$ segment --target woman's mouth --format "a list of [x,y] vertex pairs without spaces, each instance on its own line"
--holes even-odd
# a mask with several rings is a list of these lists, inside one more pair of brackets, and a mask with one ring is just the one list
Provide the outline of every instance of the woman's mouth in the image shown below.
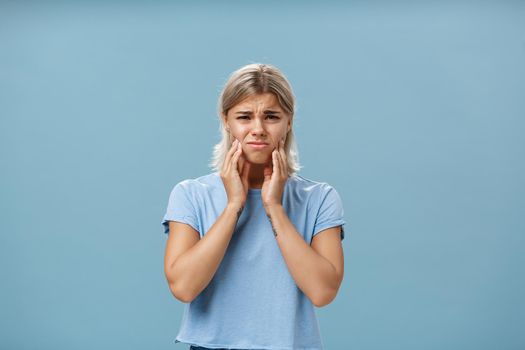
[[265,143],[248,143],[248,145],[252,147],[254,149],[264,149],[264,148],[269,146],[269,144]]

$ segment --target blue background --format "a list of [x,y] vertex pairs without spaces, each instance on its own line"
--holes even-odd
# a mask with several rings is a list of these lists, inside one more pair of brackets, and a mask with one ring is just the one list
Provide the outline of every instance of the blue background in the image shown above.
[[216,105],[219,92],[231,71],[254,61],[275,64],[291,82],[298,102],[295,127],[304,177],[333,184],[343,199],[347,229],[345,241],[345,277],[337,299],[317,312],[326,349],[525,349],[524,213],[525,3],[517,1],[381,2],[186,2],[1,2],[0,7],[0,216],[0,349],[187,349],[187,345],[173,343],[184,305],[171,296],[163,272],[165,237],[161,224],[170,190],[179,181],[208,173],[212,147],[219,139]]

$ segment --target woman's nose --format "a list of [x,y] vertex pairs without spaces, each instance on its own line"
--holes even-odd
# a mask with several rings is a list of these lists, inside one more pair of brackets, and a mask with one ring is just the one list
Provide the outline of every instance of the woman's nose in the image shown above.
[[265,132],[264,127],[263,129],[263,124],[261,120],[255,117],[254,122],[252,129],[252,134],[264,134]]

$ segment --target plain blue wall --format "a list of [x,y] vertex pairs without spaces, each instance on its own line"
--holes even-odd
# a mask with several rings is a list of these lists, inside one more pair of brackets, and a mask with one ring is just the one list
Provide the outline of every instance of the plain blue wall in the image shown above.
[[345,241],[345,278],[336,301],[317,311],[326,349],[525,349],[524,215],[525,3],[504,1],[468,2],[305,2],[201,2],[186,5],[163,2],[31,2],[24,5],[7,0],[0,3],[0,205],[0,349],[187,349],[186,345],[173,343],[184,305],[171,296],[163,275],[165,237],[160,224],[172,186],[181,180],[206,174],[213,145],[219,140],[216,100],[229,73],[247,63],[264,62],[278,66],[291,80],[298,102],[295,125],[304,177],[333,184],[343,198],[347,228]]

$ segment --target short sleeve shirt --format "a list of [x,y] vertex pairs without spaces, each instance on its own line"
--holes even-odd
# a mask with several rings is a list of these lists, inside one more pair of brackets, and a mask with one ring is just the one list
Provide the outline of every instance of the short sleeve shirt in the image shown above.
[[[211,348],[302,350],[318,350],[323,348],[319,325],[312,302],[297,286],[287,268],[261,200],[261,189],[249,189],[245,205],[237,223],[225,254],[213,278],[204,290],[190,303],[186,303],[180,328],[175,341]],[[331,227],[341,226],[341,241],[345,235],[344,227],[345,223],[342,202],[336,190],[326,183],[309,180],[295,173],[288,178],[283,192],[282,205],[288,217],[301,237],[310,245],[315,235]],[[198,178],[184,180],[175,185],[170,194],[167,209],[162,221],[165,233],[169,233],[169,221],[175,221],[191,225],[202,238],[222,213],[227,203],[227,196],[218,171]]]

